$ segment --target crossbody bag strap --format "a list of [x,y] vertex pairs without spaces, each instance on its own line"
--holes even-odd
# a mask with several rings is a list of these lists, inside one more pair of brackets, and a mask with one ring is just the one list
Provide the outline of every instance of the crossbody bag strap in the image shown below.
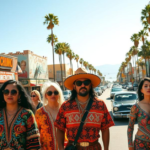
[[78,139],[82,130],[84,123],[85,120],[88,114],[93,102],[93,99],[90,99],[84,114],[81,121],[80,125],[78,129],[78,131],[76,135],[75,140],[73,143],[74,146],[76,146],[77,142]]

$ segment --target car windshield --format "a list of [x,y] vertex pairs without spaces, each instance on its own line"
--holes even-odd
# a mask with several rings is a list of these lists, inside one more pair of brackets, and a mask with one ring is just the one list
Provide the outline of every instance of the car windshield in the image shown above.
[[116,88],[112,89],[112,92],[122,91],[122,89],[120,88]]
[[121,101],[126,100],[124,101],[131,100],[136,100],[137,99],[137,95],[135,94],[120,94],[115,96],[115,101]]
[[63,95],[68,95],[70,93],[67,91],[63,91]]

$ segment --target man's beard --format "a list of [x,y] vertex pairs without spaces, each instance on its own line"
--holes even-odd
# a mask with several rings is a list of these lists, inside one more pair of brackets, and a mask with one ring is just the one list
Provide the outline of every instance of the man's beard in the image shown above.
[[[89,93],[89,92],[86,88],[82,88],[79,90],[79,93],[78,94],[83,97],[87,96]],[[80,90],[82,89],[86,89],[86,91],[82,92],[80,92]]]

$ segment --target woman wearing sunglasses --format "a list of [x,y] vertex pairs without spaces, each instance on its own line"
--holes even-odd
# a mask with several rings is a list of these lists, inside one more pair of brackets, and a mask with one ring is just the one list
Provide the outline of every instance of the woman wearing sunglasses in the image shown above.
[[33,103],[36,108],[36,110],[43,106],[43,102],[42,104],[40,93],[36,90],[33,90],[31,93],[31,99]]
[[[129,150],[150,150],[150,78],[148,77],[144,77],[146,78],[142,79],[138,87],[138,94],[139,102],[133,105],[130,112],[129,123],[127,132],[128,136],[128,144]],[[133,137],[134,125],[136,122],[137,119],[138,129],[135,135],[134,141],[133,142]]]
[[7,80],[2,86],[0,90],[0,149],[14,150],[19,149],[26,150],[24,149],[29,149],[36,150],[40,148],[39,133],[33,112],[33,108],[30,99],[27,94],[25,90],[21,85],[19,82],[12,80]]
[[56,150],[58,149],[57,145],[56,136],[56,130],[54,126],[54,122],[56,118],[58,112],[61,105],[64,100],[61,88],[60,87],[57,83],[52,82],[48,81],[43,86],[42,95],[43,93],[43,100],[44,106],[40,108],[37,110],[35,115],[38,126],[39,127],[40,135],[41,146],[42,150],[48,150],[53,149],[51,150]]

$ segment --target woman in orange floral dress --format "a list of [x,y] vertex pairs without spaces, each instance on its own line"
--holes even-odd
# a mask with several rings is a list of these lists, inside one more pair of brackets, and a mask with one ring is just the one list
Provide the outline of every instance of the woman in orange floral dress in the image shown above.
[[54,122],[56,118],[58,112],[61,105],[64,100],[61,88],[60,87],[57,83],[48,81],[43,86],[42,92],[43,94],[43,100],[44,106],[40,108],[37,110],[35,115],[38,126],[40,133],[41,149],[44,150],[58,150],[57,142],[56,137],[56,129],[54,126]]

